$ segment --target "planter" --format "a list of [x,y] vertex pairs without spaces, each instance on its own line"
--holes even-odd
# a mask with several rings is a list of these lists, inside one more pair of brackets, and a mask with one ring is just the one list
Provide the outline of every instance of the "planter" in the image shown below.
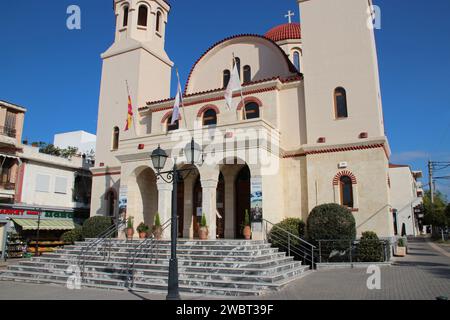
[[206,227],[200,227],[199,230],[199,239],[202,240],[207,240],[208,238],[208,228]]
[[153,232],[152,230],[153,235],[156,240],[160,240],[162,237],[162,228],[160,227],[153,227]]
[[147,233],[145,232],[140,232],[139,234],[139,238],[142,239],[148,238],[147,237]]
[[126,232],[127,236],[127,238],[133,238],[134,234],[134,229],[132,228],[127,228]]
[[251,233],[251,228],[250,226],[246,226],[245,228],[244,226],[243,233],[244,237],[246,240],[250,240],[251,239],[252,231]]
[[405,257],[406,255],[406,247],[398,247],[397,245],[396,249],[396,253],[395,256],[400,257]]

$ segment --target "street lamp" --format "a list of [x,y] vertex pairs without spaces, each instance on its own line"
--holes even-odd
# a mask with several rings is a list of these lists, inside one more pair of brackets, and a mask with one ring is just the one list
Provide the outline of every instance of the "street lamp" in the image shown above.
[[[179,290],[178,269],[178,263],[176,254],[177,246],[178,230],[177,207],[177,190],[178,182],[187,177],[190,173],[196,169],[195,164],[200,162],[202,151],[201,147],[192,139],[190,143],[188,143],[184,149],[184,152],[189,166],[182,169],[177,169],[176,158],[174,158],[174,162],[172,170],[164,172],[160,172],[165,166],[168,156],[167,154],[160,146],[152,152],[151,159],[158,179],[162,178],[165,182],[173,184],[172,197],[171,222],[171,256],[169,264],[168,293],[166,299],[169,300],[180,300]],[[187,172],[186,177],[182,178],[180,173]]]

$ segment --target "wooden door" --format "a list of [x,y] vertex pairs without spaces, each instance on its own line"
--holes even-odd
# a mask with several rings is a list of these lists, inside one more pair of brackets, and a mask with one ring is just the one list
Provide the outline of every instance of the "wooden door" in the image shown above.
[[178,237],[181,238],[183,237],[184,221],[184,181],[182,181],[178,183],[177,190],[177,206],[178,226]]

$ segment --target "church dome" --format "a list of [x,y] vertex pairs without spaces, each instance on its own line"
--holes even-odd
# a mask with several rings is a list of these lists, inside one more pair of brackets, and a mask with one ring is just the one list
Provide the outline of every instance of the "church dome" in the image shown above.
[[277,42],[285,40],[296,39],[301,39],[301,27],[299,23],[285,23],[287,24],[280,25],[275,27],[269,31],[265,34],[265,37],[272,40],[272,41]]

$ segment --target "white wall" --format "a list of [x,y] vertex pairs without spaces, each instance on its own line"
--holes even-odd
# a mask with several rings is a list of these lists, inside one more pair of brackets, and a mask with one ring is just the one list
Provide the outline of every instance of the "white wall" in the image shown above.
[[74,147],[78,148],[78,151],[82,153],[88,153],[92,150],[95,151],[96,143],[96,136],[87,132],[83,131],[74,131],[76,132],[71,132],[56,134],[54,137],[54,143],[53,143],[56,147],[63,148]]

